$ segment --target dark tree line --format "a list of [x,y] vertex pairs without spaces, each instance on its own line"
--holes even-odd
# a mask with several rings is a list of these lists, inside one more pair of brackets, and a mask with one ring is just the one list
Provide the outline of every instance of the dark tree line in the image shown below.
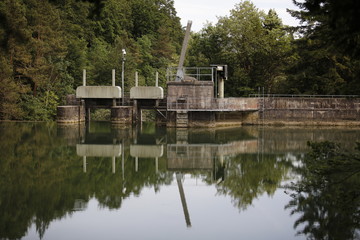
[[[182,38],[182,30],[179,19],[176,15],[172,0],[79,0],[5,0],[0,3],[0,119],[48,120],[53,118],[56,110],[56,105],[60,104],[66,94],[73,93],[75,88],[81,83],[82,69],[87,68],[89,84],[102,84],[109,85],[111,81],[111,69],[118,69],[116,78],[120,80],[121,58],[121,51],[124,47],[127,51],[126,68],[126,88],[133,85],[133,73],[139,70],[140,83],[150,85],[155,83],[154,76],[156,71],[165,71],[167,65],[176,62],[177,54],[180,50]],[[165,83],[165,74],[161,74],[160,82]]]
[[193,39],[191,64],[225,63],[229,65],[229,79],[224,86],[227,96],[245,96],[252,93],[258,93],[259,89],[265,88],[265,93],[298,94],[358,94],[360,87],[360,50],[360,28],[358,22],[360,22],[360,3],[355,0],[305,0],[304,2],[292,1],[300,10],[288,10],[293,16],[300,20],[302,26],[294,27],[285,26],[274,10],[265,13],[259,10],[249,1],[242,1],[230,12],[230,16],[220,18],[215,25],[208,25],[195,35]]

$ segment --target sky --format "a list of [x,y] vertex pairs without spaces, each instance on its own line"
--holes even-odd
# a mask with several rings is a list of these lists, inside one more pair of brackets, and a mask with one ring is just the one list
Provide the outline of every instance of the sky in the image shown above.
[[[175,8],[177,12],[177,16],[181,18],[181,24],[186,27],[188,20],[192,20],[192,25],[191,30],[197,32],[203,28],[205,23],[207,22],[217,23],[218,17],[229,16],[230,10],[235,8],[235,4],[239,4],[241,0],[174,0]],[[282,20],[284,25],[289,25],[294,26],[298,25],[298,21],[290,16],[290,14],[286,12],[287,7],[288,8],[293,10],[297,10],[297,8],[292,2],[292,0],[250,0],[259,10],[263,10],[267,13],[271,9],[275,9],[278,15]]]

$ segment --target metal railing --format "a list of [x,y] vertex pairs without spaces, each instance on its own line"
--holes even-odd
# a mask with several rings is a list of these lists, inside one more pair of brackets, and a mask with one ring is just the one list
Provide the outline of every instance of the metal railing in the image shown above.
[[[183,67],[182,69],[185,75],[186,76],[193,77],[200,81],[214,81],[214,71],[215,71],[213,67]],[[167,67],[167,71],[166,75],[167,81],[173,81],[175,80],[178,68],[176,67],[169,67],[168,69]]]
[[280,97],[287,98],[360,98],[360,95],[316,95],[298,94],[249,94],[249,97],[255,97],[260,98],[267,97],[272,98],[270,97],[276,98],[274,97],[282,98]]

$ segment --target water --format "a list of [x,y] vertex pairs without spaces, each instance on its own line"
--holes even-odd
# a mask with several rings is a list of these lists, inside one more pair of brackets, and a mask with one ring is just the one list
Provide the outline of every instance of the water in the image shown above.
[[[175,129],[157,128],[150,124],[144,124],[141,129],[114,127],[107,123],[92,123],[88,128],[76,126],[59,126],[47,123],[0,123],[0,239],[278,239],[322,239],[323,235],[316,235],[315,230],[306,233],[305,226],[314,225],[312,218],[307,219],[306,210],[293,212],[295,208],[290,206],[292,198],[286,186],[301,179],[302,159],[308,150],[307,141],[336,141],[346,148],[353,149],[356,141],[360,141],[360,129],[250,127],[215,129]],[[356,220],[355,225],[342,231],[359,232]],[[324,228],[327,235],[331,240],[331,229]],[[321,204],[315,202],[316,208],[321,209]]]

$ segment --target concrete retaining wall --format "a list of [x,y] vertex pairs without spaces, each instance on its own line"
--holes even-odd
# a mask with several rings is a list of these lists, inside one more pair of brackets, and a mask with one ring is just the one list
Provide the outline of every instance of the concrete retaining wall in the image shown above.
[[263,98],[264,102],[263,107],[260,111],[260,119],[266,124],[278,123],[283,122],[283,123],[325,124],[337,125],[342,124],[360,124],[360,99],[354,98],[276,98],[270,98]]
[[214,98],[215,104],[214,108],[217,109],[221,110],[234,111],[255,111],[259,109],[259,103],[258,98],[216,98],[215,100]]

